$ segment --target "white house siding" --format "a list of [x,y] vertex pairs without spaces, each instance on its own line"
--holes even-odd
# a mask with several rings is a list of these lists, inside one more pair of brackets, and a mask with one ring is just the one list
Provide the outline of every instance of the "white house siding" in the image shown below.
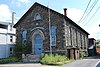
[[0,34],[0,44],[6,44],[7,43],[7,39],[6,41],[7,37],[5,34]]
[[7,33],[7,29],[4,29],[0,28],[0,33]]
[[[7,24],[9,25],[5,24],[7,25],[7,29],[1,28],[0,29],[0,58],[6,58],[10,56],[11,56],[12,52],[12,51],[9,50],[12,49],[12,48],[15,43],[16,38],[15,35],[16,31],[15,33],[16,30],[13,28],[12,27],[12,31],[10,27],[11,23]],[[12,43],[11,40],[11,35],[12,37]],[[0,21],[0,23],[1,23],[1,22]]]
[[6,58],[10,56],[10,51],[11,53],[10,49],[12,46],[13,45],[4,44],[0,44],[0,58]]
[[11,37],[8,35],[4,34],[0,34],[0,58],[6,58],[10,56],[10,48],[12,47],[12,43],[10,43],[10,39],[7,37]]
[[6,46],[8,45],[0,44],[0,58],[6,58]]

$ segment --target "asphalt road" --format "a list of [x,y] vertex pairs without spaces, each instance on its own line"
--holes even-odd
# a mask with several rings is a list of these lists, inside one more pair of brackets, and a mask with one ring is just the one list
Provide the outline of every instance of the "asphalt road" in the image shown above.
[[71,63],[67,64],[66,64],[60,67],[100,67],[100,62],[99,64],[100,60],[100,59],[85,59],[81,60],[77,60]]
[[100,67],[100,55],[97,56],[89,57],[84,58],[86,59],[81,60],[77,60],[71,63],[63,65],[62,67]]

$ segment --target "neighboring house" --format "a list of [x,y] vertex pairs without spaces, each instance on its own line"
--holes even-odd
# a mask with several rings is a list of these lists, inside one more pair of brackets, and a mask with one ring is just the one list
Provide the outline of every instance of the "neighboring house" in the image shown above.
[[12,16],[12,23],[8,22],[6,22],[0,21],[0,58],[6,58],[12,55],[13,53],[13,45],[14,45],[16,41],[15,42],[16,38],[15,34],[16,32],[14,31],[16,31],[14,27],[13,29],[15,19],[14,18],[15,14],[13,11]]
[[93,56],[96,55],[96,40],[93,38],[89,38],[88,41],[89,41],[88,44],[88,54],[89,56]]
[[100,39],[96,41],[99,42],[97,45],[96,43],[96,53],[100,55],[100,43]]
[[13,27],[12,23],[6,22],[1,22],[0,20],[0,58],[6,58],[12,55],[13,51],[12,46],[13,48],[13,44],[15,44],[15,29]]
[[96,53],[100,55],[100,45],[98,46],[96,46]]
[[[51,9],[50,8],[50,13],[48,8],[49,7],[46,7],[36,2],[20,19],[14,26],[15,29],[16,27],[16,37],[17,35],[16,43],[20,43],[21,42],[25,43],[30,46],[31,44],[30,50],[31,48],[32,52],[31,54],[41,55],[43,53],[49,53],[51,48],[53,53],[65,54],[66,55],[70,58],[75,58],[75,59],[79,58],[79,52],[81,51],[85,52],[86,55],[87,53],[87,49],[88,37],[89,33],[88,33],[74,22],[66,16],[67,14],[66,10],[68,9],[64,9],[64,15],[61,14]],[[50,20],[51,27],[49,29],[49,18]],[[50,43],[51,43],[51,47],[50,48]],[[49,32],[50,30],[50,34],[49,36]],[[50,17],[49,15],[50,14]]]

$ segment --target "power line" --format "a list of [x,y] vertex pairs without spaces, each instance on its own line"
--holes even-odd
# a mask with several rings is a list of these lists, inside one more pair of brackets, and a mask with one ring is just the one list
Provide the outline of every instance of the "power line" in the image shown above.
[[91,17],[88,21],[84,26],[88,24],[89,22],[97,12],[100,8],[100,6],[99,6]]
[[88,4],[84,12],[84,13],[78,22],[79,24],[80,22],[84,16],[91,2],[91,0],[88,2]]
[[[98,0],[96,0],[92,4],[88,10],[88,11],[86,11],[86,13],[85,13],[86,15],[81,19],[81,23],[83,22],[84,23],[87,19],[90,13],[92,12],[92,11],[95,6],[97,4]],[[84,22],[83,22],[84,21]]]
[[[84,23],[87,20],[87,18],[92,11],[95,6],[96,6],[96,4],[97,4],[98,0],[95,0],[91,6],[90,9],[84,18],[82,19],[82,21],[80,21]],[[84,21],[84,22],[83,21]]]

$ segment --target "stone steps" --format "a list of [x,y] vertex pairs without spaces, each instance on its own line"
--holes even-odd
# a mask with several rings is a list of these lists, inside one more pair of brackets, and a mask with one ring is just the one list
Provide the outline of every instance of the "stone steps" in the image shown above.
[[24,55],[23,62],[31,63],[29,62],[35,63],[39,62],[41,58],[41,55],[37,55],[27,54],[25,57]]

